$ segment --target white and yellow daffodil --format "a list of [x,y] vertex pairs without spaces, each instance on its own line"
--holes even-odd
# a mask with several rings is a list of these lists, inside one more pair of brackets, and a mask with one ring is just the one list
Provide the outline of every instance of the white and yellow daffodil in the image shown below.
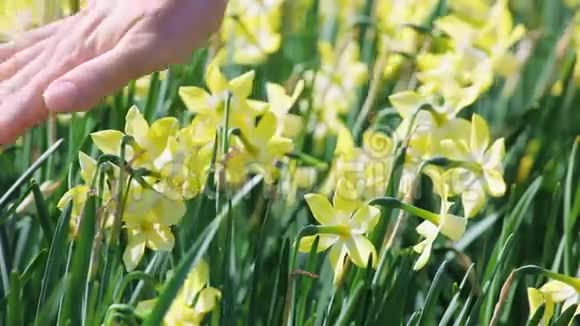
[[138,183],[132,182],[127,201],[127,206],[124,212],[123,219],[127,232],[128,242],[123,255],[123,261],[127,270],[131,271],[135,269],[144,254],[146,247],[155,251],[172,251],[174,244],[174,237],[170,227],[179,222],[181,218],[185,215],[186,208],[183,200],[172,200],[157,192],[152,189],[142,188]]
[[213,129],[214,134],[220,124],[224,123],[226,111],[226,106],[229,106],[229,126],[245,130],[254,125],[255,118],[263,113],[267,107],[267,103],[256,101],[249,101],[248,98],[252,91],[255,75],[255,71],[250,71],[228,81],[226,77],[220,70],[220,65],[224,59],[225,53],[220,51],[208,66],[206,72],[205,79],[209,92],[202,88],[193,86],[183,87],[179,88],[179,94],[189,111],[195,114],[199,118],[203,120],[209,130]]
[[168,139],[177,132],[179,125],[177,119],[170,117],[160,119],[156,121],[150,126],[145,119],[137,107],[133,106],[127,113],[126,120],[125,133],[115,130],[107,130],[96,132],[91,135],[92,140],[99,150],[106,154],[120,156],[123,137],[126,135],[133,137],[134,142],[131,142],[125,149],[125,155],[124,159],[129,162],[134,167],[145,167],[150,168],[153,162],[166,148]]
[[417,233],[424,237],[423,241],[413,247],[414,251],[420,254],[414,266],[414,270],[419,270],[426,266],[431,254],[433,244],[440,233],[454,241],[458,241],[463,235],[465,231],[467,223],[467,218],[450,214],[449,210],[452,206],[447,197],[449,192],[449,187],[446,180],[448,177],[448,172],[443,172],[441,169],[433,168],[430,173],[436,192],[440,194],[441,201],[440,206],[440,212],[438,216],[439,223],[434,223],[428,220],[423,221],[416,229]]
[[457,194],[462,194],[462,201],[466,216],[471,217],[480,210],[485,202],[485,193],[495,197],[502,196],[506,190],[506,185],[502,175],[503,171],[502,161],[505,154],[504,138],[497,139],[490,147],[490,137],[489,128],[486,122],[481,116],[474,114],[472,118],[469,139],[454,138],[441,141],[442,151],[451,159],[468,163],[463,166],[451,169],[451,192]]
[[[201,325],[206,315],[216,308],[221,298],[221,292],[217,289],[213,287],[207,286],[209,282],[209,265],[203,259],[192,269],[179,293],[172,303],[168,311],[163,320],[163,326],[194,326]],[[148,315],[153,309],[158,299],[151,299],[139,302],[136,308],[137,314],[144,317]]]
[[[238,158],[245,158],[247,162],[246,164],[249,169],[263,175],[266,182],[271,183],[278,179],[279,175],[279,169],[275,164],[285,158],[283,157],[292,151],[294,147],[293,141],[291,139],[277,135],[277,132],[279,124],[275,114],[269,111],[262,116],[256,127],[251,129],[246,133],[240,134],[240,142],[243,147],[243,153],[237,153]],[[229,168],[235,167],[231,165]]]
[[[545,310],[542,319],[542,325],[549,325],[552,318],[553,318],[556,304],[563,303],[562,312],[574,304],[580,304],[580,279],[558,274],[555,276],[559,278],[565,277],[566,282],[559,280],[550,280],[538,289],[534,288],[528,288],[528,298],[530,310],[530,317],[534,314],[541,304],[545,304]],[[580,315],[580,306],[578,306],[575,312],[575,315]],[[572,325],[572,322],[568,325]]]
[[331,247],[329,254],[330,262],[335,274],[335,283],[339,282],[345,270],[345,260],[347,256],[355,265],[365,268],[371,258],[374,267],[377,262],[377,254],[373,244],[366,238],[367,234],[372,231],[377,224],[380,216],[380,210],[374,207],[352,198],[344,184],[339,182],[332,205],[326,196],[318,194],[309,194],[304,197],[315,219],[324,227],[328,227],[332,232],[302,238],[298,248],[302,252],[309,252],[316,237],[320,237],[316,251],[321,252]]

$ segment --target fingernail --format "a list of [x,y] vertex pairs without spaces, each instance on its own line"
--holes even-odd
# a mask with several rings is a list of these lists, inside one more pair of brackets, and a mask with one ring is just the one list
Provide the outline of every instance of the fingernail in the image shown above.
[[50,85],[43,95],[45,104],[50,111],[60,112],[68,110],[74,107],[76,99],[78,95],[78,90],[76,86],[72,83],[67,81],[59,81]]

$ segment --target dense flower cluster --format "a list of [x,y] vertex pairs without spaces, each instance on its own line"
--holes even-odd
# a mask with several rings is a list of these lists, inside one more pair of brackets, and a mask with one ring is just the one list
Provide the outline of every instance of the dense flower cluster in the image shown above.
[[[181,128],[178,119],[170,117],[159,119],[150,125],[136,106],[127,111],[125,132],[114,130],[99,131],[91,135],[95,145],[103,154],[121,158],[126,164],[129,171],[147,171],[147,175],[140,180],[131,177],[128,181],[119,180],[121,166],[112,164],[113,172],[106,175],[106,186],[99,194],[106,204],[107,220],[112,220],[112,216],[119,204],[113,196],[118,190],[128,188],[122,219],[127,238],[124,260],[127,270],[136,269],[147,247],[152,250],[171,251],[174,246],[174,238],[171,227],[179,223],[185,212],[185,201],[196,197],[205,187],[208,177],[213,171],[218,181],[230,185],[236,185],[246,180],[248,174],[261,174],[266,182],[273,183],[281,176],[276,164],[287,160],[287,156],[293,149],[293,140],[284,136],[286,113],[297,99],[303,86],[299,83],[293,95],[288,95],[280,85],[268,84],[268,102],[248,99],[253,88],[254,72],[250,71],[229,81],[222,72],[219,65],[223,57],[219,55],[208,65],[206,77],[207,90],[197,87],[184,87],[180,89],[181,97],[195,117],[187,126]],[[74,187],[64,195],[59,205],[62,210],[69,201],[73,202],[72,230],[74,234],[90,190],[95,188],[96,161],[81,152],[80,161],[84,184]],[[231,132],[223,132],[226,125]],[[224,151],[213,151],[224,147]]]
[[[298,188],[317,184],[317,171],[289,161],[296,139],[304,132],[312,132],[314,150],[334,135],[337,140],[333,159],[317,194],[307,195],[306,199],[316,220],[333,231],[320,237],[319,252],[331,246],[330,257],[337,281],[341,278],[346,257],[362,268],[370,258],[376,263],[376,249],[366,238],[379,220],[378,210],[368,202],[384,195],[390,183],[398,150],[404,147],[405,158],[397,193],[411,209],[417,182],[423,173],[431,179],[435,193],[440,199],[440,213],[415,214],[426,220],[416,228],[423,240],[413,248],[421,255],[414,268],[419,269],[426,265],[438,233],[457,241],[464,232],[468,217],[473,217],[482,209],[488,196],[502,196],[506,191],[502,162],[505,150],[503,139],[492,140],[486,120],[476,113],[468,120],[460,113],[487,91],[496,75],[508,75],[517,62],[510,49],[524,34],[523,26],[514,26],[505,1],[501,0],[492,5],[480,1],[476,7],[486,15],[471,15],[474,8],[452,0],[450,14],[434,20],[434,35],[423,35],[420,28],[435,9],[436,1],[378,1],[376,9],[379,52],[385,59],[385,66],[370,67],[362,59],[359,43],[351,29],[356,25],[353,14],[364,10],[362,1],[342,6],[321,3],[321,20],[337,27],[333,38],[319,42],[320,67],[303,72],[303,80],[291,82],[293,92],[280,85],[267,83],[265,100],[251,99],[256,72],[250,71],[229,79],[222,68],[231,63],[257,64],[279,49],[282,1],[238,1],[231,2],[221,36],[224,47],[208,63],[205,74],[205,87],[189,86],[180,88],[179,95],[194,118],[182,128],[176,118],[163,118],[149,124],[135,106],[128,111],[125,131],[107,130],[94,133],[91,138],[103,154],[120,157],[127,167],[114,165],[100,193],[108,213],[105,223],[110,224],[120,204],[114,195],[120,187],[129,189],[122,217],[127,239],[124,260],[127,270],[136,268],[146,249],[168,251],[174,247],[172,228],[185,214],[185,201],[196,197],[210,181],[229,186],[240,185],[251,175],[260,174],[269,185],[281,181],[295,192]],[[382,69],[379,79],[389,80],[395,70],[408,70],[413,63],[416,67],[407,86],[400,85],[387,100],[402,121],[391,131],[386,131],[373,121],[361,134],[361,143],[345,118],[360,102],[358,90],[370,80],[368,68]],[[96,162],[82,153],[80,159],[84,184],[73,188],[62,198],[60,208],[73,201],[73,234],[90,191],[95,188]],[[119,169],[148,172],[144,177],[119,180]],[[311,236],[300,241],[300,250],[309,251],[314,240]],[[310,87],[311,100],[299,101],[306,84]],[[463,217],[455,215],[461,210],[453,207],[456,198],[461,204]],[[326,196],[334,193],[334,207],[327,202]],[[444,157],[446,164],[431,164]],[[304,110],[310,103],[312,115]]]
[[[176,232],[186,215],[189,202],[206,194],[221,210],[224,198],[251,180],[259,180],[267,193],[283,192],[271,201],[294,213],[286,222],[283,237],[297,235],[290,258],[287,299],[294,294],[293,274],[297,253],[326,254],[336,290],[348,282],[348,268],[377,268],[388,256],[393,246],[408,245],[409,237],[397,237],[401,228],[409,224],[413,243],[404,250],[414,255],[414,271],[426,268],[439,241],[456,242],[463,238],[471,219],[486,213],[486,202],[505,195],[509,187],[504,179],[505,139],[488,124],[489,113],[479,107],[499,85],[515,86],[509,82],[519,77],[536,36],[514,21],[508,0],[229,0],[221,31],[210,40],[209,49],[196,56],[202,64],[203,80],[174,88],[175,76],[194,69],[177,67],[138,79],[124,90],[132,107],[113,106],[126,111],[124,130],[104,130],[91,133],[93,157],[80,151],[78,158],[80,181],[72,184],[57,204],[60,211],[71,207],[69,237],[78,239],[88,203],[97,198],[97,240],[119,239],[123,265],[128,273],[143,268],[150,252],[172,252],[182,234]],[[163,320],[163,325],[202,325],[207,314],[217,308],[223,293],[211,286],[209,264],[202,259],[191,271]],[[11,36],[77,10],[71,1],[2,0],[0,7],[0,43]],[[543,308],[542,323],[547,325],[573,305],[580,303],[580,278],[541,269],[549,280],[540,286],[527,288],[530,317]],[[559,40],[555,56],[572,61],[571,48],[580,54],[580,0],[564,0],[572,18]],[[154,118],[150,111],[140,107],[151,99],[150,86],[159,82],[171,96],[171,116]],[[138,317],[147,318],[160,298],[138,302],[135,311]],[[286,81],[274,69],[277,63],[294,64]],[[526,179],[534,164],[522,159],[517,179]],[[299,33],[312,18],[305,14],[316,16],[308,38]],[[36,198],[31,194],[15,211],[23,213]],[[580,86],[580,62],[576,59],[573,78]],[[294,52],[296,40],[309,44],[300,48],[305,59]],[[553,96],[562,92],[563,80],[553,84]],[[527,147],[528,152],[540,147],[535,139]],[[284,314],[292,314],[291,299]],[[78,1],[82,8],[88,1]]]

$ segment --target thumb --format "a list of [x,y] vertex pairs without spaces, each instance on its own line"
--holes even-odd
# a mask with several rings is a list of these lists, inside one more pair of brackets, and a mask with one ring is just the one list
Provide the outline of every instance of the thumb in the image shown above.
[[145,60],[149,55],[137,47],[118,46],[74,68],[51,83],[43,94],[45,104],[49,111],[58,113],[84,110],[89,109],[100,102],[102,98],[125,86],[129,81],[135,79],[148,72],[149,63]]

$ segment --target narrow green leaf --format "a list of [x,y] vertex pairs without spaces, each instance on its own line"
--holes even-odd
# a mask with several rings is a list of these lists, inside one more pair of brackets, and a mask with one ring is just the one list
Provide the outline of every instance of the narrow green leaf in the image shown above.
[[55,143],[45,152],[38,158],[36,162],[23,173],[17,180],[4,194],[0,199],[0,210],[4,208],[8,202],[11,196],[25,183],[40,166],[45,163],[50,156],[55,153],[58,148],[62,145],[64,139],[61,139]]
[[567,274],[572,275],[575,268],[573,265],[573,233],[575,217],[571,215],[573,190],[573,179],[576,156],[578,145],[580,142],[580,136],[576,142],[575,140],[569,160],[564,189],[564,208],[563,221],[565,242],[564,257],[564,272]]
[[7,325],[23,325],[23,320],[24,312],[23,310],[24,306],[22,305],[21,294],[22,289],[20,281],[20,277],[16,271],[12,271],[11,276],[10,291],[8,295],[7,320]]
[[531,318],[527,321],[527,325],[530,326],[535,326],[539,325],[542,320],[542,318],[544,314],[545,309],[545,305],[542,303],[538,308]]
[[453,297],[447,308],[444,313],[443,317],[439,323],[439,326],[444,326],[449,323],[459,304],[460,295],[461,296],[471,274],[474,269],[475,265],[476,264],[472,263],[465,274],[461,282],[458,290]]
[[66,256],[67,247],[66,243],[68,235],[69,225],[72,209],[72,203],[68,203],[63,211],[58,221],[49,251],[42,280],[41,288],[37,306],[36,315],[38,321],[41,308],[44,304],[46,296],[51,290],[57,276],[57,268],[62,265]]
[[34,198],[34,202],[37,209],[39,223],[43,231],[44,236],[48,244],[52,243],[52,239],[54,231],[46,201],[36,181],[32,180],[31,183],[32,191]]
[[436,303],[443,286],[442,279],[447,267],[448,262],[444,261],[440,266],[437,271],[432,282],[430,287],[424,304],[420,314],[418,324],[421,325],[425,325],[434,320],[434,316],[433,316]]
[[91,260],[96,229],[97,197],[92,193],[88,198],[83,212],[83,216],[80,222],[78,237],[74,250],[72,261],[72,268],[70,272],[70,281],[64,299],[64,320],[70,322],[74,325],[84,325],[86,317],[84,313],[87,302],[85,301],[87,293],[87,284],[89,276],[89,268]]
[[[512,233],[508,238],[498,256],[497,263],[493,264],[493,269],[490,276],[484,284],[483,288],[481,293],[477,299],[471,311],[467,320],[467,325],[476,325],[478,321],[478,317],[483,300],[485,300],[488,298],[488,294],[493,284],[497,273],[502,269],[510,254],[513,247],[514,237]],[[491,318],[491,316],[487,316],[487,318]]]
[[556,326],[567,326],[572,320],[574,318],[577,307],[577,304],[573,304],[565,310],[562,313],[558,318],[554,320],[553,325]]

